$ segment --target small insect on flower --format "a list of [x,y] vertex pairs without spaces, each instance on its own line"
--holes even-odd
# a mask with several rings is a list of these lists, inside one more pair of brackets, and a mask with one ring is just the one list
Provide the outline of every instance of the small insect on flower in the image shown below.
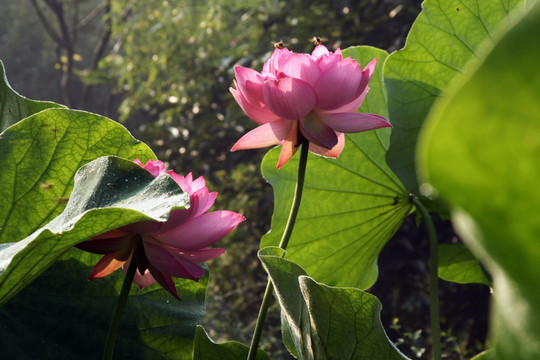
[[279,42],[274,43],[274,47],[277,49],[282,49],[286,46],[285,45],[283,41],[279,41]]
[[315,46],[322,45],[324,41],[326,41],[329,39],[322,37],[314,36],[311,40]]

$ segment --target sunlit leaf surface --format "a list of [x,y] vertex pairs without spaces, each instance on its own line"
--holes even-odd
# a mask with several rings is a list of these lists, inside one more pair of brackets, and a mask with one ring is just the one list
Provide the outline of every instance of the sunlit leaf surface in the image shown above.
[[316,282],[298,265],[282,257],[284,251],[278,248],[270,247],[260,250],[259,256],[274,285],[276,296],[281,306],[284,335],[292,341],[293,351],[300,359],[360,359],[367,358],[376,360],[381,359],[407,359],[388,339],[380,321],[381,304],[376,297],[358,289],[332,287]]
[[494,296],[492,336],[497,359],[540,359],[540,271],[540,217],[536,215],[540,205],[540,109],[538,100],[540,96],[540,73],[538,69],[540,54],[537,37],[540,32],[540,4],[537,4],[526,16],[501,39],[469,79],[460,87],[454,89],[449,98],[438,103],[422,135],[419,149],[421,169],[425,179],[435,188],[435,192],[453,204],[453,217],[459,231],[478,257],[484,261],[494,278]]
[[415,164],[415,150],[418,134],[432,105],[451,82],[461,79],[465,72],[464,67],[470,60],[478,58],[478,52],[484,42],[496,37],[500,26],[509,23],[511,12],[522,13],[528,1],[524,0],[485,1],[473,0],[450,1],[446,0],[427,0],[422,4],[423,10],[416,20],[411,29],[404,48],[390,55],[385,65],[384,76],[388,92],[388,107],[391,121],[394,127],[387,159],[390,166],[410,191],[418,193]]

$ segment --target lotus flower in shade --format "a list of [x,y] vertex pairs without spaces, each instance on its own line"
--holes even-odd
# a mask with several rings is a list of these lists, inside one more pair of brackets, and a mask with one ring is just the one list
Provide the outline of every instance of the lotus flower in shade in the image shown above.
[[[105,277],[121,267],[126,271],[134,256],[138,267],[133,281],[141,288],[158,283],[174,296],[179,299],[172,277],[192,279],[196,281],[206,273],[198,264],[216,257],[224,253],[224,249],[208,247],[227,235],[244,219],[242,215],[229,211],[206,212],[216,200],[217,192],[210,193],[202,176],[194,180],[191,173],[184,177],[171,171],[167,172],[190,197],[190,207],[186,209],[173,210],[167,222],[144,221],[113,230],[77,245],[81,250],[104,255],[91,272],[90,279]],[[149,160],[145,166],[138,160],[134,161],[156,177],[165,171],[165,165],[160,161]]]
[[294,53],[285,48],[276,48],[269,60],[265,62],[261,73],[246,67],[236,67],[234,86],[230,91],[244,112],[253,120],[261,125],[240,138],[230,151],[266,147],[281,144],[282,148],[277,167],[283,166],[294,154],[304,139],[309,140],[309,151],[327,157],[337,158],[343,149],[345,141],[344,133],[352,133],[392,126],[385,118],[379,115],[355,112],[361,105],[369,89],[368,84],[372,76],[376,63],[376,58],[364,68],[350,57],[343,59],[340,49],[330,53],[324,45],[318,45],[311,54]]

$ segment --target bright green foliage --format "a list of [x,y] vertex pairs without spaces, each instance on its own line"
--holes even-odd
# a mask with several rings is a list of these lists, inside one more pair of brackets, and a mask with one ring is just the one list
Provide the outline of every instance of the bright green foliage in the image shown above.
[[7,79],[2,61],[0,61],[0,76],[1,80],[0,87],[0,133],[10,126],[33,114],[48,108],[53,108],[64,107],[61,105],[50,102],[36,101],[28,99],[16,93],[10,86]]
[[79,167],[101,156],[114,155],[129,159],[139,158],[142,162],[155,157],[149,147],[132,137],[124,127],[109,119],[85,112],[63,109],[48,109],[23,120],[0,134],[0,158],[3,164],[0,173],[0,243],[17,241],[26,237],[49,222],[62,211],[73,186],[73,176]]
[[[38,278],[0,308],[0,345],[3,357],[10,359],[41,359],[45,360],[68,359],[101,359],[107,331],[125,274],[121,269],[105,278],[90,281],[86,280],[100,256],[84,252],[77,249],[71,249]],[[191,359],[194,332],[197,324],[201,322],[204,315],[204,305],[208,274],[196,282],[184,279],[174,279],[182,301],[178,301],[157,284],[141,290],[133,284],[121,322],[120,332],[115,347],[115,359],[151,359],[156,360]]]
[[64,211],[47,225],[26,238],[0,250],[0,304],[2,304],[27,285],[70,248],[79,243],[92,237],[128,224],[145,220],[166,221],[171,210],[178,207],[185,207],[189,202],[189,198],[169,175],[163,174],[155,178],[145,169],[130,161],[114,157],[102,157],[83,166],[75,176],[75,186]]
[[448,99],[439,103],[430,117],[420,143],[420,161],[425,177],[439,195],[454,204],[453,216],[459,231],[494,276],[493,338],[497,359],[540,359],[540,273],[537,268],[540,261],[540,217],[536,216],[540,205],[540,113],[539,109],[540,87],[540,73],[538,69],[540,58],[537,35],[540,31],[540,3],[500,40],[467,82],[452,92]]
[[[304,192],[296,224],[287,251],[286,257],[305,268],[310,275],[324,284],[365,288],[371,287],[377,276],[376,258],[381,249],[399,227],[411,209],[406,190],[385,163],[384,155],[389,141],[389,129],[354,134],[347,134],[345,148],[338,159],[329,159],[309,154]],[[278,244],[286,222],[291,204],[298,165],[298,156],[293,157],[285,166],[276,171],[279,148],[269,151],[262,163],[263,176],[274,186],[275,204],[271,232],[262,239],[262,247]],[[386,116],[386,103],[384,89],[382,85],[382,64],[386,56],[384,51],[368,47],[358,47],[347,50],[345,54],[351,55],[364,66],[376,56],[379,62],[370,84],[371,89],[361,110]]]
[[274,285],[276,296],[281,306],[284,337],[290,341],[287,345],[292,353],[300,359],[406,359],[386,336],[380,320],[381,305],[377,298],[358,289],[330,287],[315,281],[298,265],[283,258],[284,251],[278,248],[271,247],[260,250],[259,256]]
[[384,75],[388,93],[388,104],[390,120],[394,127],[387,159],[390,166],[410,191],[418,194],[415,165],[415,150],[418,134],[432,105],[451,82],[461,79],[465,73],[463,67],[469,60],[478,58],[478,50],[483,42],[494,37],[501,23],[508,23],[508,14],[514,10],[522,13],[527,0],[488,1],[468,0],[457,1],[439,0],[428,0],[423,3],[423,10],[411,28],[405,48],[390,55],[385,65]]
[[465,284],[468,283],[479,283],[491,286],[491,282],[486,275],[487,275],[477,260],[467,247],[461,244],[442,244],[438,246],[439,256],[438,276],[442,279],[453,282]]
[[[201,326],[197,326],[195,333],[194,344],[193,360],[203,360],[207,359],[224,360],[245,360],[247,357],[249,349],[246,345],[236,341],[231,341],[221,344],[217,344],[212,341]],[[262,350],[258,349],[256,357],[256,360],[268,360],[270,359],[266,353]]]

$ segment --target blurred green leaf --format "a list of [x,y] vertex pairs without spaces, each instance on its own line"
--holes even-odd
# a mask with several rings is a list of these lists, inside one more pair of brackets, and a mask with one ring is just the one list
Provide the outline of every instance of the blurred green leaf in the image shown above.
[[419,160],[424,177],[434,188],[436,193],[453,204],[453,217],[458,230],[474,252],[487,266],[494,278],[494,304],[492,308],[493,340],[497,359],[540,359],[540,273],[537,268],[540,261],[540,217],[536,216],[540,203],[540,109],[538,100],[540,96],[540,73],[538,69],[540,54],[537,36],[540,32],[540,4],[538,4],[494,46],[490,53],[483,54],[484,61],[463,85],[453,89],[449,97],[437,104],[427,123],[419,144]]
[[49,109],[33,115],[11,127],[0,135],[0,157],[2,164],[0,173],[0,243],[17,241],[26,237],[49,222],[62,211],[73,187],[73,177],[78,168],[101,156],[114,155],[129,159],[139,158],[143,162],[155,157],[149,147],[135,139],[124,127],[109,119],[86,112],[63,109]]
[[10,126],[33,114],[48,108],[63,108],[64,106],[52,102],[36,101],[31,100],[24,97],[15,92],[10,86],[6,76],[3,63],[0,60],[0,133],[2,132]]
[[471,360],[496,360],[495,354],[493,350],[486,350],[474,356]]
[[379,359],[407,359],[388,339],[380,321],[381,304],[376,297],[358,289],[330,287],[315,281],[298,265],[283,258],[284,250],[273,247],[260,249],[259,256],[274,285],[276,295],[282,309],[282,318],[287,324],[281,328],[289,330],[287,336],[292,340],[295,347],[294,352],[298,354],[299,359],[358,359],[362,358]]
[[426,0],[423,4],[423,9],[411,28],[404,48],[390,55],[385,65],[384,76],[388,92],[388,104],[390,120],[394,127],[391,138],[391,143],[387,156],[388,164],[410,191],[418,194],[415,165],[415,150],[418,134],[432,105],[451,82],[462,79],[466,73],[464,66],[469,60],[478,58],[478,51],[485,40],[492,39],[498,32],[499,25],[509,22],[509,13],[515,10],[519,13],[523,13],[527,0],[488,1],[466,0],[459,1],[437,0]]
[[[346,135],[345,148],[338,159],[330,159],[310,154],[308,158],[304,194],[296,223],[287,251],[286,257],[305,268],[314,278],[327,284],[369,288],[377,278],[377,256],[384,245],[397,230],[411,210],[407,191],[387,165],[384,158],[390,135],[389,128],[373,131]],[[290,210],[298,166],[298,156],[293,157],[284,167],[275,170],[280,148],[274,148],[266,155],[262,163],[263,175],[274,187],[275,204],[271,232],[263,237],[261,247],[278,245]],[[382,50],[370,47],[359,47],[346,50],[345,56],[351,55],[364,66],[374,58],[378,57],[378,63],[370,85],[371,89],[361,110],[383,115],[387,114],[385,94],[382,84],[382,65],[387,54]]]
[[[107,332],[125,274],[120,270],[102,279],[87,281],[88,277],[100,256],[75,249],[71,249],[33,282],[0,308],[0,345],[3,357],[11,359],[98,359],[102,357]],[[208,274],[197,282],[185,279],[174,279],[182,301],[179,301],[158,285],[154,285],[141,289],[134,285],[122,316],[119,334],[115,346],[115,359],[191,359],[195,327],[203,319],[205,308],[204,302],[208,278]]]
[[439,258],[438,277],[445,280],[463,284],[472,283],[479,283],[491,286],[492,285],[478,261],[466,246],[459,244],[441,244],[438,246]]
[[75,175],[75,186],[66,207],[62,213],[48,224],[25,239],[0,250],[0,304],[4,303],[27,285],[70,248],[79,243],[92,237],[128,224],[145,220],[166,221],[172,209],[185,207],[189,202],[189,197],[169,175],[162,174],[156,178],[142,167],[130,161],[114,157],[102,157],[91,162],[81,168]]
[[[200,360],[210,359],[215,360],[242,360],[246,359],[249,351],[249,347],[237,341],[229,341],[225,343],[219,344],[214,343],[208,336],[202,326],[197,326],[195,333],[193,360]],[[256,357],[257,360],[271,360],[263,350],[258,349]]]

